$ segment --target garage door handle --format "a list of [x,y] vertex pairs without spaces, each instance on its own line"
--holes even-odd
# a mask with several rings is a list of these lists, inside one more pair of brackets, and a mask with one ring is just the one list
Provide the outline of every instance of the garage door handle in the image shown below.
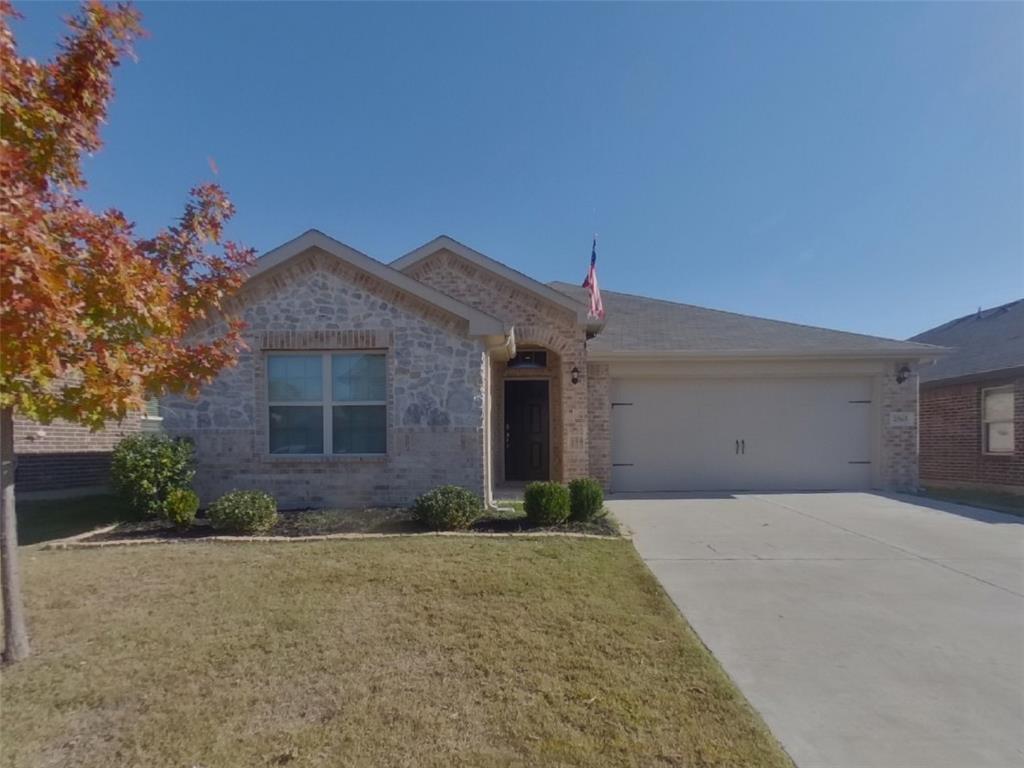
[[745,439],[740,440],[741,446],[741,453],[745,455]]
[[737,439],[735,442],[735,453],[738,455],[740,451],[740,441]]

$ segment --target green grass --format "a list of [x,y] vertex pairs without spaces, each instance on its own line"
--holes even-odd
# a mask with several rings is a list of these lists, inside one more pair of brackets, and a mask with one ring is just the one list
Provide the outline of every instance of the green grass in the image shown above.
[[673,607],[628,542],[617,539],[424,539],[250,544],[195,543],[64,551],[22,550],[28,615],[35,655],[3,673],[3,766],[475,766],[757,766],[792,766],[779,746]]
[[975,489],[937,488],[932,487],[923,489],[923,495],[934,499],[955,502],[1020,516],[1024,516],[1024,495],[994,492]]
[[525,517],[524,501],[520,500],[496,500],[494,503],[496,507],[506,509],[511,509],[512,513],[504,513],[510,517]]
[[114,495],[95,495],[75,498],[42,500],[15,500],[18,522],[18,542],[25,545],[54,540],[82,533],[117,522],[135,519],[121,500]]

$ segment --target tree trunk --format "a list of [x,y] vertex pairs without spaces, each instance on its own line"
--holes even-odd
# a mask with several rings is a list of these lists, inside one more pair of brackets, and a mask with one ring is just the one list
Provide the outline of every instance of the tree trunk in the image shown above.
[[0,592],[2,590],[4,639],[3,663],[8,664],[22,660],[30,654],[28,635],[24,615],[18,554],[15,503],[15,461],[13,427],[13,408],[0,408],[0,484],[2,491],[0,498]]

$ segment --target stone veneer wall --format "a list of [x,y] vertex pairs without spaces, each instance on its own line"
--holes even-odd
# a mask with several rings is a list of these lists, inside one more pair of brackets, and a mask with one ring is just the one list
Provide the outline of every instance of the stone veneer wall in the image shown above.
[[[248,284],[230,308],[247,323],[245,338],[251,350],[241,355],[236,366],[225,371],[194,400],[167,397],[161,401],[166,431],[194,439],[199,467],[195,484],[204,504],[233,488],[256,488],[273,494],[281,507],[406,504],[431,487],[451,482],[485,495],[484,398],[486,352],[481,341],[466,335],[465,320],[444,313],[315,249]],[[380,457],[270,455],[268,448],[265,368],[267,354],[276,350],[352,350],[358,349],[386,350],[388,451]]]
[[[916,363],[910,362],[887,363],[881,379],[881,480],[883,489],[893,491],[913,491],[918,489],[918,385]],[[890,426],[889,415],[895,412],[907,412],[915,414],[914,424],[910,426]],[[905,365],[912,370],[904,383],[898,383],[896,379],[899,369]]]
[[[560,431],[560,465],[554,458],[556,448],[552,442],[552,479],[563,481],[588,475],[589,469],[585,332],[577,323],[573,313],[530,292],[446,250],[442,249],[412,266],[405,272],[410,276],[486,313],[514,324],[517,345],[543,347],[558,353],[560,367],[553,379],[561,383],[560,403],[551,402],[552,415],[560,409],[560,430],[552,429],[552,441]],[[504,467],[498,465],[497,457],[502,453],[503,428],[494,430],[495,481],[502,482]],[[497,366],[493,391],[503,387],[503,366]],[[581,381],[576,385],[571,384],[571,369],[579,368]],[[503,424],[503,413],[498,409],[496,426]],[[556,390],[552,383],[552,400]]]

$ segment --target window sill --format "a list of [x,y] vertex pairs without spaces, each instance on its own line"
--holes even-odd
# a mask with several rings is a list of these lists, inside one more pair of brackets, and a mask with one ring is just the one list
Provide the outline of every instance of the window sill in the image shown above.
[[982,451],[981,456],[988,458],[1013,458],[1017,455],[1017,451],[995,452]]
[[271,454],[262,455],[263,460],[272,463],[356,463],[365,463],[384,462],[389,458],[388,454]]

